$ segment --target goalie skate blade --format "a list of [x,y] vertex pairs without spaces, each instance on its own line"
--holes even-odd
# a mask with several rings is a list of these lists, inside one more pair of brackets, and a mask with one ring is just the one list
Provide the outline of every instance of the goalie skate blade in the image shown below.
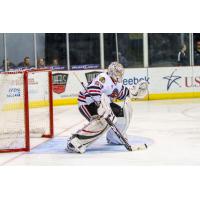
[[148,148],[147,144],[137,144],[130,146],[132,147],[132,151],[144,150]]

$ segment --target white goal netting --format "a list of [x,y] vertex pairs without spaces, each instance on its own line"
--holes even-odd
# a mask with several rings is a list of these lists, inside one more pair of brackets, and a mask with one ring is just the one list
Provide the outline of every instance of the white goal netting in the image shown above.
[[[27,147],[27,143],[28,137],[36,137],[49,136],[51,135],[50,122],[50,107],[49,84],[49,71],[34,71],[32,72],[28,72],[28,91],[27,95],[28,99],[25,98],[26,91],[24,89],[24,73],[16,73],[0,74],[0,125],[0,151],[5,151],[21,149]],[[29,120],[29,128],[28,134],[25,128],[28,122]],[[29,107],[28,110],[25,106],[25,101],[28,102]],[[27,109],[29,114],[30,115],[26,116]]]
[[24,88],[23,79],[24,75],[21,73],[15,73],[11,74],[0,74],[0,125],[1,123],[0,130],[0,149],[4,150],[5,149],[15,149],[21,147],[21,148],[25,148],[25,127],[24,104]]

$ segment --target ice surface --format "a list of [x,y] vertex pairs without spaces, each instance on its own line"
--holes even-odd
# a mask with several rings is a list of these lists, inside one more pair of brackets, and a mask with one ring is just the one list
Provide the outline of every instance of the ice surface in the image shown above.
[[[78,112],[77,106],[67,106],[55,107],[54,111],[55,117],[55,127],[56,137],[50,140],[43,138],[33,138],[31,141],[32,148],[30,153],[8,153],[0,154],[0,164],[3,165],[200,165],[200,99],[187,99],[183,100],[173,100],[151,101],[133,102],[133,118],[128,131],[129,138],[131,143],[146,142],[151,145],[147,150],[141,151],[127,152],[123,146],[111,146],[107,144],[104,136],[91,146],[86,153],[82,155],[76,154],[70,154],[64,151],[67,138],[69,134],[74,132],[83,126],[86,122],[82,116]],[[40,114],[38,111],[38,117]]]

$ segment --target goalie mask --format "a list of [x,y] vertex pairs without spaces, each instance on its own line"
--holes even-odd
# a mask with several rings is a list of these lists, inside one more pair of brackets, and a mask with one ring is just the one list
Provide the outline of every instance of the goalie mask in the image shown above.
[[119,82],[121,83],[123,78],[124,73],[124,69],[123,65],[117,62],[112,62],[108,67],[108,74],[114,81]]

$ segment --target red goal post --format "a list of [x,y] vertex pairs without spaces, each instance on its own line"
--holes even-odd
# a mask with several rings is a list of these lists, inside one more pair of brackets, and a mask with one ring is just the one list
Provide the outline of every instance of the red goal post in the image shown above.
[[53,103],[52,80],[52,72],[49,70],[39,69],[41,70],[30,70],[11,72],[6,72],[0,73],[0,91],[1,89],[0,98],[0,124],[2,124],[0,128],[0,152],[7,152],[30,151],[30,138],[35,137],[43,137],[52,138],[54,134],[53,113]]

